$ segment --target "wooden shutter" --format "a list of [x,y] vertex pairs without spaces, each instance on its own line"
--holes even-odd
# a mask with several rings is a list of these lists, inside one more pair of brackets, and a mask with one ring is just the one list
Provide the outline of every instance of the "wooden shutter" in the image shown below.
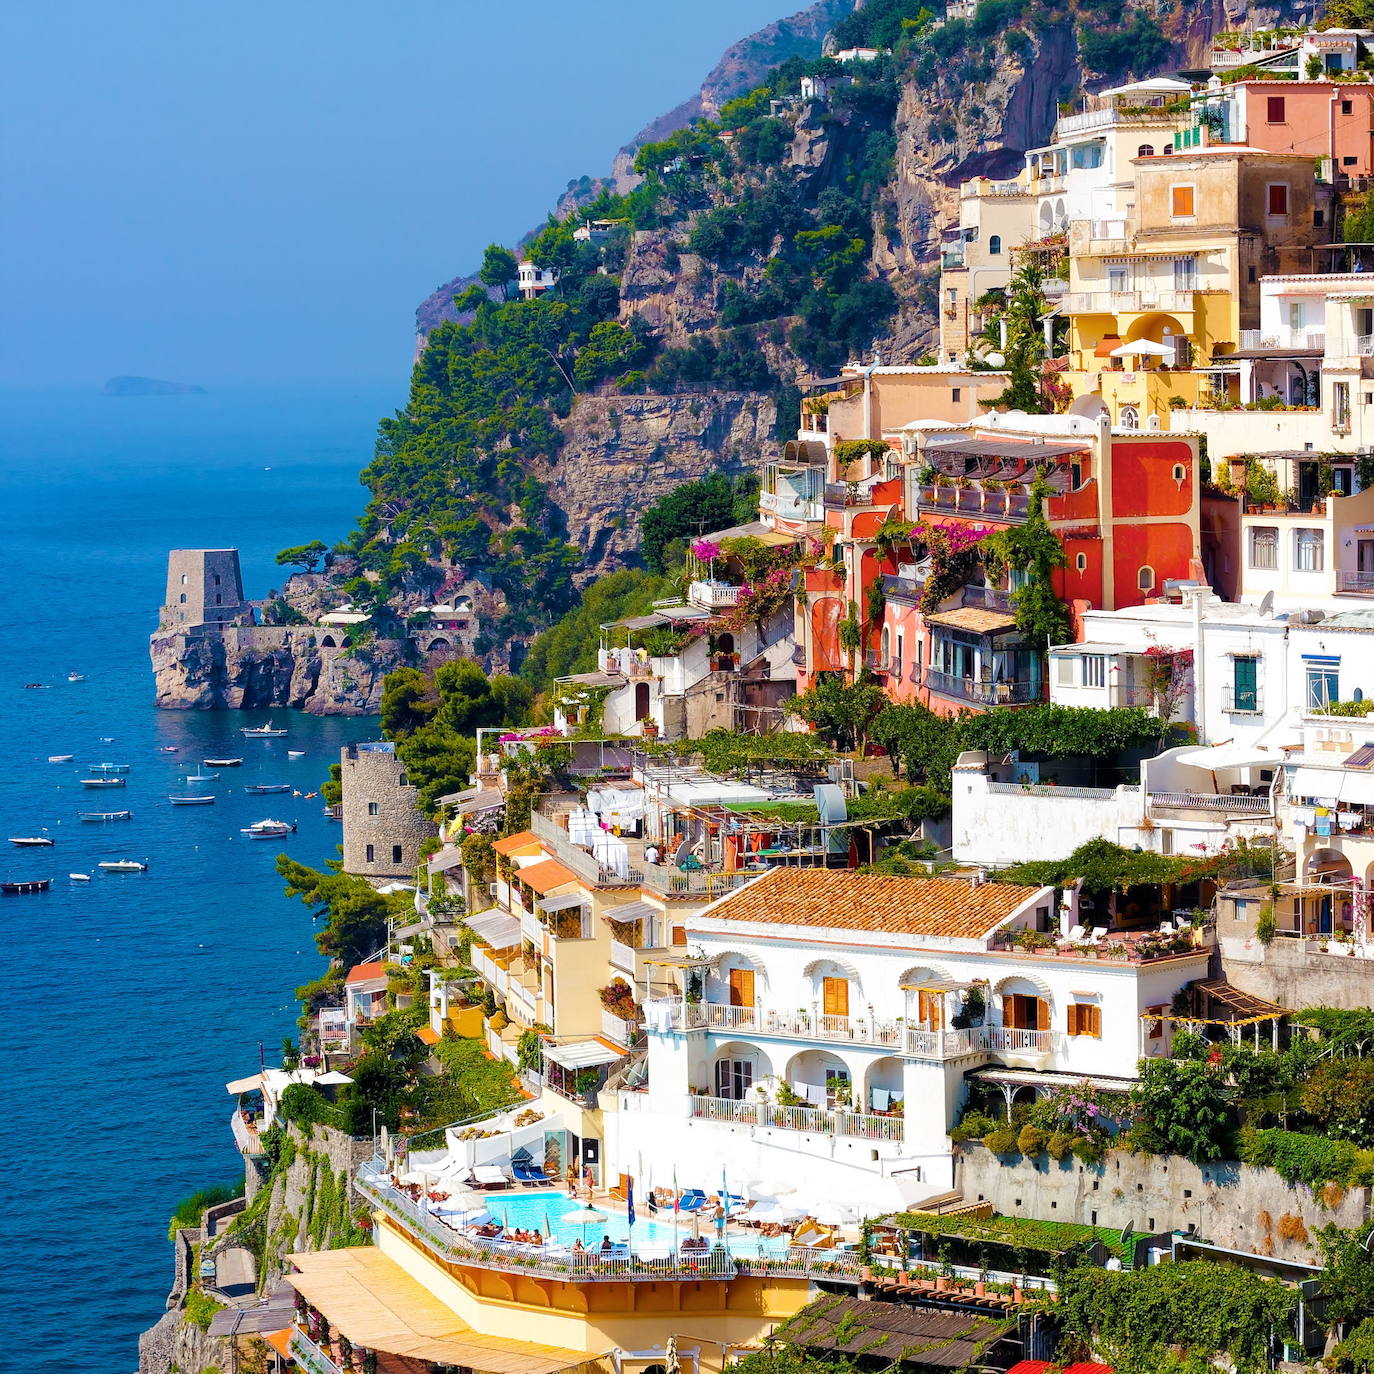
[[1083,1004],[1075,1003],[1070,1003],[1066,1009],[1067,1017],[1067,1035],[1076,1037],[1079,1033],[1080,1013]]
[[751,1008],[755,1005],[754,996],[754,970],[738,968],[731,968],[728,975],[730,1005]]
[[1171,186],[1171,214],[1175,217],[1192,217],[1195,212],[1195,189],[1192,185]]
[[918,990],[918,1022],[924,1028],[931,1030],[939,1030],[943,1028],[943,1002],[941,994],[924,990]]
[[848,993],[848,979],[827,977],[823,981],[823,1015],[848,1016],[849,1012]]

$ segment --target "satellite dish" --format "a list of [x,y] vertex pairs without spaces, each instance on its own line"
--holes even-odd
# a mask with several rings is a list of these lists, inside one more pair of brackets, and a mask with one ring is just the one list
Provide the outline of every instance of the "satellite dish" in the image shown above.
[[1264,616],[1272,612],[1274,600],[1274,592],[1271,590],[1266,592],[1261,601],[1258,608],[1259,615]]

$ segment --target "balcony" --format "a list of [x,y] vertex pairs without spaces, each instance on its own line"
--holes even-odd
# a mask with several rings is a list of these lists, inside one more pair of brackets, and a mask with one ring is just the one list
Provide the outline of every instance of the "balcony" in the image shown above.
[[821,500],[801,496],[791,492],[780,491],[760,493],[760,509],[784,520],[814,522],[824,520],[824,506]]
[[613,939],[610,943],[610,950],[609,961],[612,968],[629,975],[631,980],[635,979],[638,970],[637,961],[638,951],[633,947],[623,942]]
[[231,1131],[236,1144],[241,1154],[252,1157],[260,1156],[266,1153],[261,1143],[256,1122],[247,1119],[245,1112],[241,1110],[235,1110],[231,1117]]
[[601,1034],[621,1046],[629,1047],[635,1044],[640,1036],[638,1022],[622,1018],[603,1008],[601,1015]]
[[598,650],[598,671],[605,673],[617,673],[629,678],[643,679],[653,677],[654,674],[647,661],[640,659],[636,650],[626,647],[602,648]]
[[714,580],[692,581],[689,587],[688,600],[695,605],[708,609],[729,609],[735,606],[740,590],[737,586]]
[[309,1374],[342,1374],[341,1369],[325,1351],[305,1334],[299,1327],[293,1326],[289,1340],[288,1348],[291,1357],[299,1368]]
[[1268,816],[1272,807],[1268,796],[1204,794],[1197,793],[1165,791],[1149,793],[1149,802],[1152,807],[1175,810],[1201,810],[1216,814],[1246,816]]
[[962,486],[921,485],[916,492],[916,503],[919,509],[940,513],[976,515],[1021,524],[1028,518],[1029,494],[1027,489],[1019,485],[999,490],[989,490],[973,483]]
[[1024,680],[997,682],[983,681],[929,669],[925,675],[925,685],[932,691],[944,696],[982,706],[994,706],[1040,702],[1041,694],[1040,683]]
[[698,1095],[690,1097],[690,1114],[693,1118],[741,1125],[873,1140],[902,1141],[905,1137],[903,1118],[807,1107],[783,1107],[761,1102],[744,1101]]
[[1325,346],[1325,330],[1321,328],[1296,328],[1283,326],[1267,329],[1240,330],[1240,350],[1267,350],[1282,349],[1323,350]]
[[1224,683],[1222,691],[1222,711],[1228,714],[1253,715],[1262,716],[1264,712],[1263,687],[1237,688],[1234,683]]
[[1086,314],[1103,314],[1114,315],[1155,311],[1188,312],[1194,308],[1194,291],[1146,287],[1142,289],[1116,292],[1111,291],[1071,292],[1065,295],[1063,310],[1067,315]]
[[1374,594],[1374,572],[1337,570],[1336,575],[1336,590],[1340,593],[1362,594],[1367,595]]

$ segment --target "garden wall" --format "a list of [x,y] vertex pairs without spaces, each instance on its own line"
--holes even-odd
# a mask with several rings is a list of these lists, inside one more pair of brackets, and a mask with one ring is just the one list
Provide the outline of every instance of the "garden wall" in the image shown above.
[[956,1147],[955,1187],[962,1191],[965,1202],[989,1201],[1000,1214],[1158,1232],[1185,1229],[1192,1223],[1200,1237],[1223,1247],[1302,1262],[1318,1262],[1315,1231],[1328,1224],[1354,1228],[1366,1218],[1370,1204],[1369,1189],[1343,1190],[1332,1185],[1319,1197],[1302,1184],[1290,1185],[1272,1171],[1224,1161],[1198,1167],[1182,1157],[1110,1152],[1102,1164],[1089,1166],[1072,1157],[1058,1163],[1045,1154],[1032,1159],[997,1156],[979,1143]]

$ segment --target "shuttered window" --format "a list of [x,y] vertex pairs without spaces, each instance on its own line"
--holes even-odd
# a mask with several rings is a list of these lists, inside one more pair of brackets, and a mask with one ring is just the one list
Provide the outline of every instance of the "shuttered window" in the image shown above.
[[1101,1009],[1097,1004],[1081,1002],[1070,1004],[1067,1009],[1067,1027],[1069,1036],[1083,1036],[1101,1038]]
[[849,989],[848,980],[844,978],[826,977],[822,980],[823,1015],[849,1016]]
[[731,968],[728,973],[729,995],[730,1006],[751,1007],[755,1005],[755,986],[753,969]]

